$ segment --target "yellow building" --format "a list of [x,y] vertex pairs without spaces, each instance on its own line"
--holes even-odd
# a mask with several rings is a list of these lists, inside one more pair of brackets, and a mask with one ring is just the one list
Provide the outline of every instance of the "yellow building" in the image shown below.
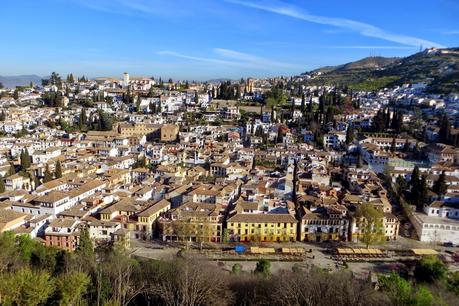
[[223,215],[221,209],[221,205],[217,204],[187,202],[181,206],[175,209],[172,209],[166,217],[160,219],[160,224],[164,241],[187,241],[210,242],[220,242],[222,237],[222,229]]
[[118,126],[118,133],[124,136],[130,137],[133,136],[149,136],[154,134],[159,133],[160,129],[161,129],[161,125],[156,124],[144,123],[120,123]]
[[228,238],[232,241],[255,241],[259,242],[268,241],[274,242],[289,241],[296,241],[297,233],[297,219],[292,215],[287,213],[283,214],[267,213],[269,214],[255,213],[251,214],[237,213],[227,220],[227,229],[229,237]]
[[159,217],[166,212],[171,209],[171,203],[166,200],[160,200],[152,205],[141,212],[137,214],[138,218],[137,227],[140,232],[147,238],[152,239],[153,237],[154,227]]

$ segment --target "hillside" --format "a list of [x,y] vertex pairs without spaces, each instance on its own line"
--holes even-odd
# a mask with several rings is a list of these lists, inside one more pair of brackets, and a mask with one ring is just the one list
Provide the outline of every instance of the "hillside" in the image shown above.
[[400,60],[400,58],[396,58],[374,57],[368,57],[363,59],[345,64],[337,66],[328,66],[314,70],[313,72],[318,72],[327,73],[341,71],[345,71],[357,69],[378,69],[386,67]]
[[395,58],[371,57],[339,66],[331,67],[326,67],[312,71],[308,73],[314,77],[306,82],[313,85],[327,84],[330,85],[345,85],[357,90],[376,90],[384,87],[398,85],[406,83],[426,82],[429,86],[429,90],[434,93],[441,93],[445,94],[459,91],[459,48],[451,48],[449,49],[429,49],[405,58]]
[[42,77],[35,75],[20,75],[18,76],[0,76],[0,83],[1,83],[7,88],[14,88],[17,86],[24,86],[29,85],[31,81],[35,84],[41,84],[41,81]]

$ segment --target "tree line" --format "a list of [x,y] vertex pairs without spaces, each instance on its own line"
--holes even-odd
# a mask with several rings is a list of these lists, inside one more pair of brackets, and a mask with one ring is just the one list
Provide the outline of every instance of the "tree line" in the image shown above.
[[332,273],[316,268],[306,267],[296,264],[290,269],[272,273],[270,261],[260,260],[253,271],[244,270],[242,265],[235,263],[228,272],[203,258],[192,256],[182,250],[174,260],[162,261],[130,258],[120,245],[107,245],[94,249],[87,230],[81,231],[79,248],[73,253],[45,246],[25,236],[16,236],[10,232],[0,234],[0,305],[175,305],[343,305],[456,305],[459,291],[459,273],[449,273],[441,261],[434,258],[425,258],[412,267],[414,271],[411,277],[408,269],[380,277],[378,290],[367,280],[357,279],[347,270]]

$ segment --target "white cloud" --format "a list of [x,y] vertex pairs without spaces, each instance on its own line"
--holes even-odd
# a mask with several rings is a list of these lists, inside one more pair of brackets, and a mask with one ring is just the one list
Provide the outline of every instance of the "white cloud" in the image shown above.
[[359,33],[363,36],[377,38],[388,41],[399,43],[404,45],[417,46],[423,45],[425,47],[445,47],[440,44],[430,41],[410,36],[397,34],[388,32],[378,27],[365,23],[348,19],[320,16],[309,14],[291,6],[285,6],[285,4],[269,5],[261,2],[256,3],[239,0],[223,0],[227,2],[273,13],[286,16],[305,21],[320,24],[333,26],[354,31]]
[[266,66],[279,67],[290,68],[294,66],[292,64],[280,62],[264,58],[250,54],[240,52],[232,50],[220,48],[215,48],[214,51],[218,54],[224,57],[230,58],[248,63],[253,65],[260,66]]
[[182,6],[173,1],[163,0],[71,0],[78,4],[89,9],[109,13],[127,15],[145,15],[168,16],[183,16],[185,13]]
[[398,50],[413,50],[419,47],[411,46],[370,46],[360,45],[356,45],[354,46],[330,46],[327,48],[340,49],[379,49]]
[[186,59],[194,61],[204,62],[217,64],[226,65],[239,65],[239,63],[218,59],[212,58],[200,57],[182,54],[177,52],[166,50],[162,51],[159,51],[155,53],[159,55],[170,56],[178,58]]
[[170,56],[178,58],[186,59],[194,61],[210,63],[223,65],[240,67],[249,68],[255,68],[265,70],[275,67],[292,68],[296,66],[286,63],[275,61],[250,54],[232,50],[220,48],[213,49],[215,54],[222,58],[202,57],[184,54],[173,51],[165,50],[156,52],[156,54],[166,56]]

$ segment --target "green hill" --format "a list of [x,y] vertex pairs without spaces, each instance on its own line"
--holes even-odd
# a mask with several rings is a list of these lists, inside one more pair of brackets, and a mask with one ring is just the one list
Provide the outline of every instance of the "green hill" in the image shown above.
[[312,71],[307,74],[314,76],[306,83],[312,85],[346,85],[355,90],[375,90],[386,87],[408,83],[426,82],[429,86],[429,91],[436,93],[444,93],[459,92],[459,48],[452,48],[448,49],[428,49],[424,51],[405,58],[395,58],[373,57],[365,58],[361,60],[338,66],[332,67],[326,67]]

